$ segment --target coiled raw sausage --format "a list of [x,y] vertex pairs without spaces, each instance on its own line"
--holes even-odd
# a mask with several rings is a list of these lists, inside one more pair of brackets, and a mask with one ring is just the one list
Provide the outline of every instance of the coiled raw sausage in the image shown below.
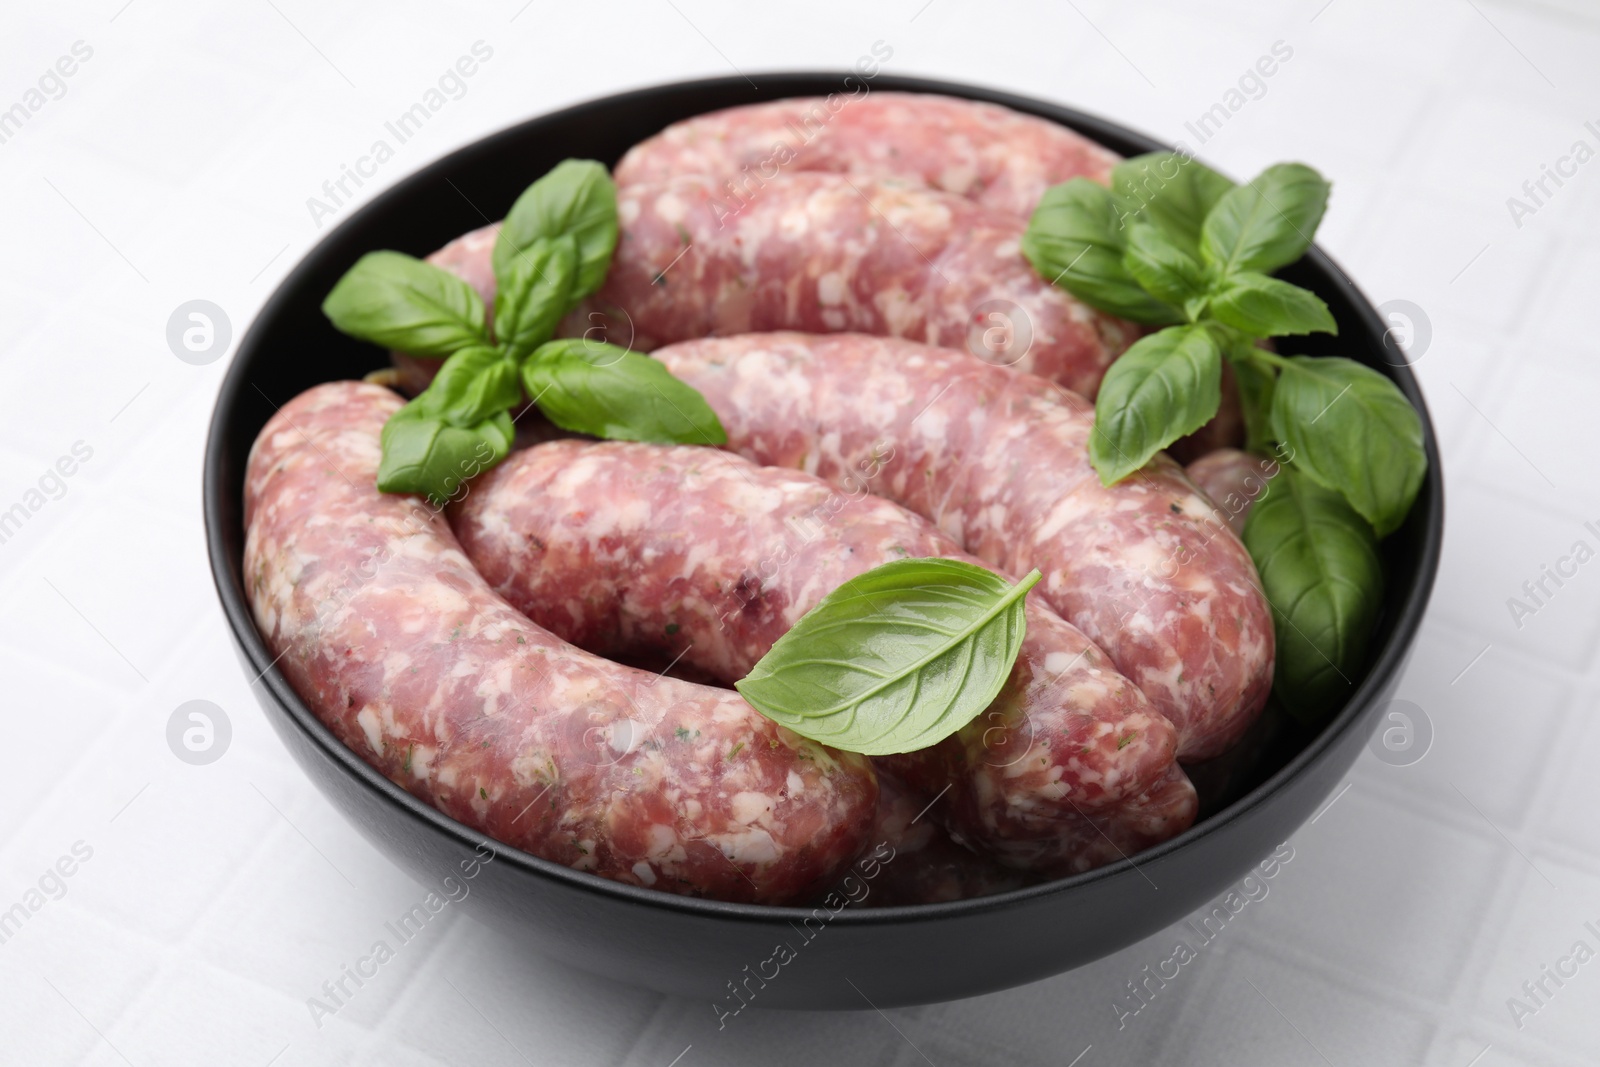
[[[740,679],[823,595],[871,568],[898,558],[940,556],[977,562],[924,518],[859,489],[846,494],[803,472],[759,466],[727,453],[698,447],[565,440],[519,451],[480,478],[450,517],[467,555],[493,587],[537,623],[582,647],[605,655],[673,658],[729,683]],[[1048,609],[1029,600],[1024,644],[1010,678],[991,708],[945,742],[920,752],[878,758],[879,762],[930,799],[945,793],[937,812],[961,841],[1021,870],[1079,871],[1117,856],[1104,845],[1109,837],[1131,851],[1150,843],[1147,791],[1173,772],[1174,728],[1082,633]],[[1168,836],[1185,828],[1194,815],[1193,793],[1166,790]],[[1122,808],[1137,801],[1137,812],[1124,827]]]
[[755,713],[736,693],[632,670],[582,651],[535,625],[494,594],[461,551],[444,520],[414,497],[382,494],[375,488],[380,429],[402,401],[386,389],[353,381],[317,386],[288,403],[262,428],[247,470],[245,571],[248,595],[261,632],[295,690],[344,743],[390,779],[470,827],[543,858],[617,880],[674,893],[768,903],[802,902],[828,889],[866,843],[877,800],[875,775],[865,758],[816,746]]
[[875,453],[892,448],[895,458],[870,481],[871,490],[931,519],[970,552],[1005,572],[1039,567],[1046,601],[1093,640],[1177,727],[1181,760],[1218,755],[1240,736],[1263,707],[1270,688],[1274,650],[1272,620],[1249,555],[1175,463],[1161,454],[1132,478],[1103,487],[1086,454],[1094,410],[1086,400],[1037,377],[993,366],[966,354],[884,337],[780,333],[690,341],[653,352],[673,374],[702,392],[728,431],[728,447],[760,463],[803,469],[839,484]]
[[[572,312],[560,327],[564,336],[584,335],[643,351],[685,339],[758,330],[850,331],[907,338],[964,349],[998,365],[1035,373],[1092,397],[1109,364],[1140,336],[1140,327],[1089,308],[1036,274],[1019,249],[1026,220],[986,209],[956,195],[888,182],[823,173],[783,174],[737,210],[720,201],[713,179],[691,176],[618,188],[621,235],[604,288]],[[466,234],[430,255],[429,261],[469,281],[492,307],[495,284],[491,263],[498,223]],[[430,379],[436,362],[406,360],[408,392]]]
[[614,170],[621,184],[664,180],[687,174],[705,174],[721,180],[725,198],[735,201],[752,197],[781,172],[827,171],[869,178],[890,178],[962,196],[990,209],[1027,217],[1050,186],[1081,176],[1106,184],[1119,156],[1066,127],[998,105],[933,94],[870,92],[790,99],[724,109],[678,122],[630,149]]

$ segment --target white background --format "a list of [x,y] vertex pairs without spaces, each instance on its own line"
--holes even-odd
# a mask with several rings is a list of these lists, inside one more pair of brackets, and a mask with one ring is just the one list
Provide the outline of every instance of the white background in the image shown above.
[[[81,840],[94,854],[0,951],[0,1059],[17,1064],[625,1064],[635,1067],[762,1063],[1105,1064],[1581,1064],[1600,1054],[1600,960],[1589,963],[1518,1029],[1506,1001],[1600,925],[1600,722],[1595,721],[1600,562],[1590,563],[1518,629],[1505,602],[1600,520],[1591,440],[1599,409],[1600,162],[1588,163],[1518,227],[1505,202],[1581,139],[1600,147],[1600,26],[1571,11],[1477,0],[978,4],[952,0],[786,4],[661,0],[612,5],[534,2],[101,1],[7,6],[0,20],[0,110],[14,103],[78,40],[94,54],[0,151],[0,511],[17,502],[79,440],[94,454],[0,551],[0,653],[7,759],[0,775],[0,911]],[[1439,587],[1401,696],[1421,707],[1435,734],[1426,757],[1399,768],[1366,753],[1335,801],[1292,839],[1296,857],[1182,976],[1119,1032],[1112,1004],[1126,981],[1170,951],[1163,935],[1078,972],[978,1000],[877,1014],[744,1014],[719,1035],[710,1008],[600,981],[527,956],[466,916],[447,910],[332,1019],[313,1025],[305,1001],[423,894],[337,817],[270,734],[231,652],[204,559],[198,487],[204,429],[227,359],[199,368],[175,359],[164,338],[169,313],[197,297],[224,307],[238,337],[275,284],[321,234],[305,203],[479,39],[494,56],[362,192],[363,197],[473,138],[573,101],[684,76],[850,65],[880,39],[894,50],[884,69],[1002,86],[1081,107],[1190,146],[1235,177],[1284,158],[1313,162],[1336,188],[1320,240],[1376,302],[1407,299],[1426,311],[1433,337],[1417,364],[1445,450],[1450,523]],[[168,716],[194,698],[225,708],[232,744],[215,764],[190,767],[167,748]],[[1184,130],[1280,39],[1294,57],[1205,145]]]

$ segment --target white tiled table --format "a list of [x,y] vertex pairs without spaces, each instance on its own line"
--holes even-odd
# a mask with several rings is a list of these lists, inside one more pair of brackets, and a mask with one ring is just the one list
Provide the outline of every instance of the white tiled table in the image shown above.
[[[1581,138],[1600,150],[1600,28],[1580,1],[1510,8],[1485,0],[1105,3],[1017,3],[1005,19],[963,0],[767,5],[661,0],[601,6],[512,1],[346,3],[101,1],[8,6],[0,18],[0,110],[9,107],[78,40],[93,53],[0,149],[0,369],[0,512],[19,502],[77,441],[93,453],[0,547],[0,661],[8,758],[0,780],[0,911],[18,903],[60,857],[93,852],[0,948],[0,1061],[22,1064],[627,1064],[631,1067],[753,1063],[1116,1064],[1586,1064],[1600,1057],[1600,960],[1587,963],[1518,1028],[1506,1002],[1600,926],[1600,721],[1596,720],[1600,561],[1586,566],[1518,629],[1505,602],[1600,520],[1591,438],[1599,426],[1600,162],[1589,162],[1518,228],[1505,203]],[[1236,175],[1286,157],[1310,160],[1336,182],[1322,241],[1376,301],[1409,300],[1426,310],[1433,338],[1418,364],[1446,453],[1450,523],[1438,592],[1400,695],[1424,709],[1436,737],[1423,760],[1400,768],[1364,754],[1336,802],[1292,838],[1295,857],[1213,944],[1120,1032],[1113,1004],[1126,982],[1170,951],[1163,934],[1073,974],[978,1000],[877,1014],[745,1014],[719,1035],[709,1007],[622,987],[549,964],[448,909],[319,1029],[305,1002],[423,893],[346,826],[291,762],[257,710],[230,650],[204,561],[198,490],[203,431],[226,360],[197,368],[175,359],[163,339],[169,313],[197,297],[224,307],[238,336],[276,282],[321,234],[304,204],[479,39],[494,55],[363,190],[363,197],[456,146],[529,115],[626,87],[697,75],[847,65],[881,39],[895,50],[885,69],[992,84],[1049,97],[1176,139],[1277,40],[1294,55],[1198,153]],[[225,708],[233,735],[224,757],[207,767],[180,763],[165,743],[168,716],[192,698]]]

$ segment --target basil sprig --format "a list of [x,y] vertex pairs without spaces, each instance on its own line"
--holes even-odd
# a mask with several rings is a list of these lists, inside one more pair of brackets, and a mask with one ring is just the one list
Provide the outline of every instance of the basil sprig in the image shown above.
[[1179,324],[1140,339],[1108,370],[1096,404],[1099,443],[1094,462],[1104,484],[1112,484],[1143,466],[1155,453],[1214,416],[1221,394],[1209,389],[1200,397],[1148,386],[1158,365],[1179,357],[1193,364],[1252,363],[1273,374],[1272,354],[1245,342],[1274,335],[1337,331],[1331,313],[1316,295],[1265,274],[1302,256],[1325,209],[1329,185],[1302,164],[1279,164],[1242,187],[1178,153],[1154,153],[1125,161],[1113,170],[1110,190],[1079,177],[1050,190],[1032,216],[1021,247],[1039,273],[1096,308],[1152,325]]
[[1376,542],[1402,525],[1420,489],[1427,467],[1420,416],[1388,378],[1346,358],[1283,357],[1257,343],[1271,336],[1338,332],[1328,306],[1311,292],[1269,275],[1304,255],[1326,210],[1330,186],[1314,169],[1298,163],[1277,164],[1240,186],[1180,153],[1153,153],[1127,160],[1113,170],[1109,190],[1080,177],[1049,190],[1031,219],[1021,247],[1038,272],[1097,309],[1163,328],[1140,339],[1110,367],[1098,393],[1090,459],[1107,486],[1133,474],[1163,448],[1200,427],[1218,411],[1222,362],[1230,364],[1239,388],[1250,451],[1277,454],[1283,467],[1278,486],[1254,506],[1244,536],[1275,614],[1278,647],[1277,690],[1292,709],[1318,712],[1358,669],[1383,590]]
[[1025,594],[1041,578],[1037,569],[1014,585],[992,572],[962,561],[936,558],[914,558],[891,561],[847,581],[825,597],[768,651],[736,688],[759,712],[805,737],[839,749],[872,755],[914,751],[934,745],[966,725],[993,702],[1011,672],[1025,632]]
[[566,160],[535,182],[515,202],[499,232],[493,254],[496,289],[492,321],[479,293],[454,274],[402,253],[382,250],[364,255],[329,292],[322,309],[336,328],[351,336],[414,355],[445,360],[429,387],[389,419],[383,431],[377,486],[383,492],[422,493],[439,504],[452,498],[467,480],[505,459],[515,437],[511,410],[523,404],[524,392],[558,427],[602,437],[663,443],[724,444],[724,429],[701,395],[647,356],[588,339],[550,341],[564,315],[603,284],[618,237],[615,186],[603,165],[592,161]]

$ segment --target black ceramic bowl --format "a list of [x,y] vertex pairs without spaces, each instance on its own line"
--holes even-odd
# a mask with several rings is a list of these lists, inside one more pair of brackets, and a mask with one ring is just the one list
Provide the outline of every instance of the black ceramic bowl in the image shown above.
[[[797,951],[775,978],[758,987],[754,1006],[819,1009],[901,1005],[965,997],[1027,982],[1080,966],[1154,933],[1211,899],[1294,832],[1338,783],[1365,744],[1409,653],[1435,577],[1442,537],[1442,484],[1435,440],[1416,381],[1384,339],[1385,325],[1357,289],[1325,255],[1315,249],[1284,275],[1321,295],[1339,322],[1339,338],[1308,340],[1291,350],[1352,356],[1392,378],[1423,415],[1430,469],[1408,523],[1383,544],[1389,586],[1368,672],[1350,702],[1319,731],[1282,732],[1191,830],[1135,858],[1057,882],[987,898],[921,907],[827,912],[686,899],[598,879],[502,846],[494,860],[478,869],[462,906],[538,952],[625,982],[718,1002],[765,963],[783,941]],[[628,147],[673,122],[702,112],[775,98],[840,91],[842,73],[764,75],[757,90],[740,76],[628,92],[537,118],[463,148],[398,183],[332,230],[282,283],[245,335],[223,383],[211,426],[204,472],[205,521],[215,582],[247,675],[274,728],[311,778],[358,829],[418,881],[435,888],[473,857],[480,835],[439,813],[378,774],[325,728],[287,684],[251,618],[242,583],[242,480],[249,447],[274,408],[317,382],[357,377],[384,362],[383,352],[335,333],[318,309],[322,298],[360,254],[381,247],[422,255],[504,213],[524,186],[565,157],[587,157],[613,164]],[[1104,120],[1044,102],[975,87],[882,75],[873,89],[940,93],[994,102],[1062,123],[1126,155],[1162,148],[1157,142]]]

